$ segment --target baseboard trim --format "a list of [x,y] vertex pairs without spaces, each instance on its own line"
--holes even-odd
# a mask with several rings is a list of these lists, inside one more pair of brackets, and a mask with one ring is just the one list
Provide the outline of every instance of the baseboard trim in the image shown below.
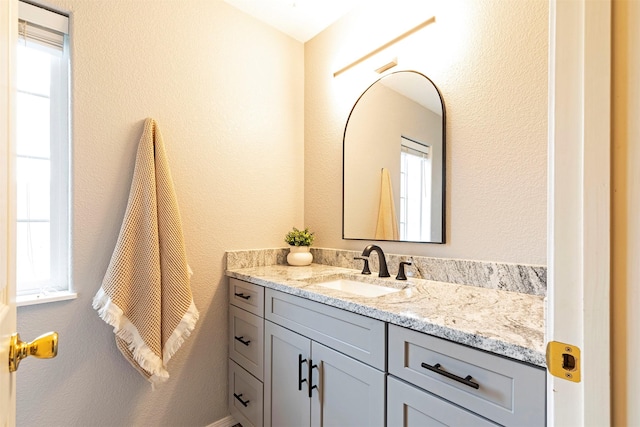
[[237,424],[238,423],[234,418],[232,415],[228,415],[228,416],[213,423],[207,426],[208,427],[231,427]]

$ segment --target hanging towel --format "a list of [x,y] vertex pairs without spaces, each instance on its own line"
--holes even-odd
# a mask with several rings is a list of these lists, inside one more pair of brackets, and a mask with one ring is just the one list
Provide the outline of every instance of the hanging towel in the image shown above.
[[190,287],[191,272],[187,263],[179,210],[160,132],[155,121],[149,118],[145,121],[143,134],[139,142],[133,178],[126,210],[114,252],[100,288],[93,300],[93,306],[105,322],[114,327],[115,339],[118,348],[135,369],[155,386],[169,378],[167,363],[194,329],[199,314],[194,304]]
[[398,225],[396,215],[391,178],[388,169],[382,167],[381,176],[381,184],[380,199],[378,217],[375,235],[375,239],[390,240],[399,240]]

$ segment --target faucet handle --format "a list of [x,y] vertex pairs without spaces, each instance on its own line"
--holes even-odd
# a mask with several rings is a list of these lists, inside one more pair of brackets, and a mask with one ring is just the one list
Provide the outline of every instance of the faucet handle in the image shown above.
[[372,274],[369,268],[369,259],[365,257],[354,257],[354,260],[363,260],[364,262],[363,270],[362,270],[361,274],[368,275]]
[[396,277],[396,280],[407,280],[407,278],[405,272],[405,265],[412,265],[412,263],[403,261],[404,262],[400,262],[399,267],[398,273]]

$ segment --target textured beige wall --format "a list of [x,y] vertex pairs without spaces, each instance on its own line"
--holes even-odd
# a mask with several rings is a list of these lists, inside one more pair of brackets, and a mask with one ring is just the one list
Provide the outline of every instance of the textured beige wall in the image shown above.
[[395,243],[387,242],[382,245],[387,252],[495,261],[546,264],[546,208],[548,3],[543,0],[471,0],[427,1],[387,0],[354,11],[305,44],[305,224],[316,232],[318,246],[361,250],[366,242],[341,240],[342,190],[342,136],[348,114],[357,97],[377,77],[372,73],[365,73],[362,68],[373,69],[387,61],[385,52],[364,67],[355,68],[334,79],[332,73],[343,66],[432,16],[437,17],[435,22],[399,44],[399,68],[416,69],[431,78],[444,96],[447,118],[447,158],[446,245]]
[[[224,250],[281,246],[284,234],[292,225],[303,226],[303,45],[217,0],[150,1],[140,0],[53,0],[55,5],[72,13],[73,90],[73,271],[78,300],[20,308],[18,314],[20,334],[27,339],[52,329],[60,332],[60,355],[52,361],[26,361],[18,376],[18,425],[78,426],[175,425],[203,426],[227,416],[227,291],[223,268]],[[169,364],[170,381],[154,392],[116,350],[112,331],[91,308],[91,299],[99,287],[115,243],[126,204],[137,144],[146,116],[157,119],[164,138],[183,219],[188,260],[194,271],[192,289],[201,317],[195,331]]]
[[611,261],[612,271],[612,330],[612,422],[613,426],[640,426],[640,367],[637,362],[640,351],[640,317],[638,309],[640,302],[640,265],[638,261],[640,255],[640,165],[640,70],[640,2],[628,0],[613,0],[613,14],[612,127],[612,257]]

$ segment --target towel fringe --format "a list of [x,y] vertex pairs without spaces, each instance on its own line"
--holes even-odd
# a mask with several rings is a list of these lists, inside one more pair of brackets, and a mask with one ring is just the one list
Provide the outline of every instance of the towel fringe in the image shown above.
[[94,309],[98,311],[99,316],[108,324],[114,327],[114,332],[120,329],[121,320],[123,316],[123,311],[116,305],[115,305],[101,287],[93,299],[92,305]]
[[169,378],[169,374],[164,367],[163,362],[147,345],[140,335],[136,327],[124,316],[123,312],[111,299],[104,291],[101,287],[93,300],[93,307],[98,313],[101,318],[108,324],[114,327],[114,333],[126,343],[134,358],[141,368],[151,374],[150,380],[154,385],[165,381]]
[[173,332],[166,342],[163,347],[163,362],[165,367],[173,355],[174,355],[184,342],[187,337],[189,337],[194,328],[199,317],[199,313],[192,299],[190,305],[190,306]]

